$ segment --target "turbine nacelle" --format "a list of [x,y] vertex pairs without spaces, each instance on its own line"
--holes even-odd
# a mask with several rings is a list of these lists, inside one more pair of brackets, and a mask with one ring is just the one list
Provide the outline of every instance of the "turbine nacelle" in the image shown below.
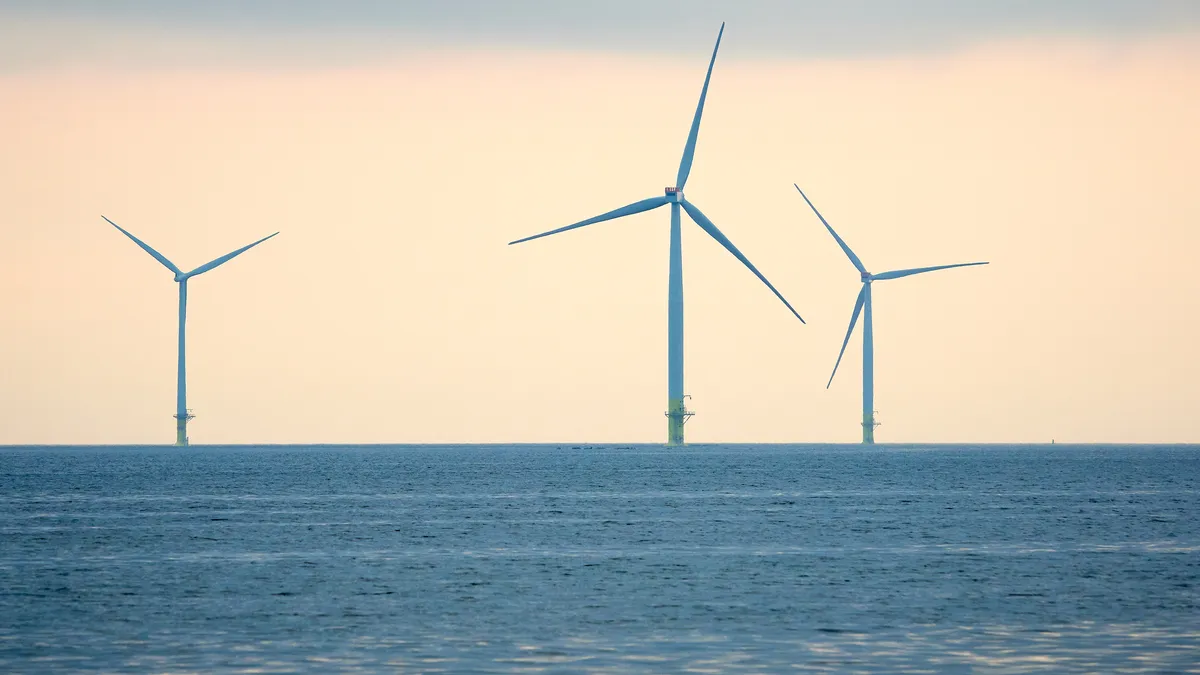
[[174,281],[178,283],[185,281],[189,278],[189,274],[177,273],[174,277]]
[[665,187],[665,197],[668,202],[682,203],[684,199],[684,195],[682,187]]
[[861,273],[861,279],[863,283],[870,283],[873,277],[869,272],[863,271]]

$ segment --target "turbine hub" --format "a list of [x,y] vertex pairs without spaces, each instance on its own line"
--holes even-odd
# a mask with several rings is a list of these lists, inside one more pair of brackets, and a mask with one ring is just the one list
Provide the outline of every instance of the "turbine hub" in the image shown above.
[[863,271],[865,272],[861,272],[861,280],[865,283],[869,283],[872,279],[872,275],[868,272]]
[[683,192],[682,188],[676,187],[665,187],[665,194],[669,202],[681,203],[683,200]]
[[174,277],[174,281],[178,283],[179,282],[185,281],[188,277],[184,274],[176,274]]

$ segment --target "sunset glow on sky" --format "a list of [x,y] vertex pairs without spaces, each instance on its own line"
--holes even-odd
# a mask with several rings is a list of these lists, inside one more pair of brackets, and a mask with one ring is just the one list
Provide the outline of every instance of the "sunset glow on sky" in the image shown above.
[[879,442],[1193,442],[1200,438],[1200,278],[1193,264],[1200,241],[1200,25],[1194,3],[1056,3],[1057,11],[1026,14],[979,2],[975,15],[938,2],[917,3],[907,15],[872,2],[806,14],[816,3],[664,3],[650,16],[628,1],[547,13],[546,3],[526,1],[495,12],[483,3],[393,3],[392,10],[348,2],[340,14],[303,1],[285,16],[224,3],[108,3],[0,4],[0,443],[168,443],[173,437],[176,288],[169,273],[100,218],[106,215],[188,269],[279,229],[281,235],[189,285],[189,395],[194,443],[661,441],[665,406],[668,215],[664,209],[509,248],[505,243],[657,194],[672,182],[720,20],[727,20],[687,192],[809,322],[802,326],[762,284],[696,227],[684,223],[686,387],[697,415],[688,425],[689,442],[857,441],[861,339],[855,336],[830,390],[825,389],[858,289],[858,275],[791,185],[798,183],[872,271],[979,260],[992,264],[877,284],[875,291],[876,400]]

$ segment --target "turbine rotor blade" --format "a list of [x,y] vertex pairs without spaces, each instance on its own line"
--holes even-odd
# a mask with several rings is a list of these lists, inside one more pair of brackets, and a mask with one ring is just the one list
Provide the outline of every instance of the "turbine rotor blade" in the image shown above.
[[628,205],[579,222],[560,228],[509,242],[509,245],[517,244],[597,223],[639,213],[657,208],[666,204],[668,200],[666,196],[660,196],[639,201]]
[[681,189],[685,186],[692,164],[702,115],[713,68],[725,26],[724,21],[721,26],[708,69],[694,117],[688,136],[678,172],[675,186]]
[[987,262],[972,262],[970,263],[964,263],[929,267],[898,270],[881,273],[873,276],[873,280],[882,280],[895,279],[917,274],[939,270],[959,267],[983,265],[990,264]]
[[164,256],[142,241],[126,230],[122,228],[114,222],[102,215],[102,218],[124,234],[163,265],[177,275],[182,274],[181,270]]
[[766,285],[801,322],[805,323],[803,319],[784,297],[732,243],[699,209],[684,198],[682,202],[682,206],[693,220],[699,226],[739,260]]
[[831,234],[847,256],[860,273],[866,274],[867,272],[864,266],[860,260],[829,224],[801,189],[795,184],[793,184],[814,212]]
[[253,247],[279,234],[279,231],[218,258],[191,271],[186,274],[184,278],[188,278],[202,274],[215,268],[221,265]]
[[827,384],[827,390],[831,384],[833,378],[836,374],[839,365],[859,316],[864,304],[867,285],[864,283],[862,290],[860,290],[848,329],[835,366]]

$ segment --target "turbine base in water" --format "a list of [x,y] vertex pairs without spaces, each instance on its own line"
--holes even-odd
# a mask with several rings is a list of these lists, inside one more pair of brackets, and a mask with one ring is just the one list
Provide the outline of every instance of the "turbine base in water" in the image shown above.
[[187,434],[187,422],[194,417],[189,411],[183,415],[178,414],[174,416],[177,421],[176,426],[177,437],[175,445],[178,447],[185,447],[189,445],[189,440]]
[[683,398],[675,399],[669,401],[669,410],[664,414],[668,419],[668,445],[684,445],[684,426],[689,418],[695,413],[687,409]]
[[875,421],[874,412],[873,412],[864,416],[862,424],[863,430],[863,444],[874,444],[874,428],[880,425]]

